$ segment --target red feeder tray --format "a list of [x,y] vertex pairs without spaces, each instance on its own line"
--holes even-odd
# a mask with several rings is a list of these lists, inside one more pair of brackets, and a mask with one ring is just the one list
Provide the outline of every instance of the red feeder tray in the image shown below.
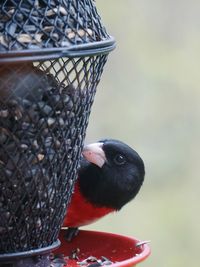
[[71,242],[67,242],[64,237],[66,229],[62,229],[60,233],[59,238],[61,242],[61,246],[53,252],[56,254],[63,254],[66,258],[72,254],[72,251],[79,250],[78,259],[67,259],[67,267],[85,267],[88,265],[80,265],[80,261],[81,262],[91,256],[93,256],[99,259],[103,256],[110,260],[113,263],[107,266],[114,267],[118,267],[123,266],[125,267],[134,266],[144,260],[148,257],[150,253],[150,249],[147,243],[139,246],[135,246],[140,240],[130,237],[109,233],[93,231],[89,231],[81,230],[77,236]]

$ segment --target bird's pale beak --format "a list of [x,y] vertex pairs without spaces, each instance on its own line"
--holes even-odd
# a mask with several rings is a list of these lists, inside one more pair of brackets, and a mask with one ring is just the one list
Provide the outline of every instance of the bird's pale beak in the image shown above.
[[104,150],[101,148],[103,147],[103,143],[99,142],[91,144],[85,146],[83,149],[82,153],[85,159],[90,162],[100,167],[101,168],[104,164],[106,162],[106,158]]

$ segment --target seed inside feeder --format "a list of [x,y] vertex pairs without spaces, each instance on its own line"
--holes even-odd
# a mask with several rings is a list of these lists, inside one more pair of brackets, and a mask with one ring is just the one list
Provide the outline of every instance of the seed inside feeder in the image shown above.
[[[79,105],[80,101],[75,103],[73,98],[76,94],[76,90],[71,84],[67,86],[58,86],[56,81],[52,77],[30,64],[22,64],[19,70],[14,64],[10,71],[2,70],[0,74],[1,79],[0,90],[0,142],[1,146],[0,151],[0,179],[1,183],[0,194],[0,210],[1,214],[0,229],[1,236],[0,253],[9,251],[6,240],[7,234],[12,235],[18,249],[22,243],[24,249],[29,247],[26,237],[26,233],[28,230],[33,244],[40,239],[42,229],[50,219],[51,216],[55,216],[56,208],[54,201],[54,196],[59,185],[58,181],[58,177],[64,175],[64,169],[70,166],[72,161],[68,159],[70,154],[72,139],[77,129],[75,117],[83,115],[73,112],[79,108],[74,105]],[[23,224],[20,236],[14,236],[16,224]],[[29,207],[30,198],[36,199]],[[8,205],[13,208],[11,212],[7,210]],[[71,136],[71,130],[76,128],[75,132]],[[66,166],[59,168],[61,162]],[[76,152],[76,143],[73,148]],[[70,123],[70,130],[68,126]]]

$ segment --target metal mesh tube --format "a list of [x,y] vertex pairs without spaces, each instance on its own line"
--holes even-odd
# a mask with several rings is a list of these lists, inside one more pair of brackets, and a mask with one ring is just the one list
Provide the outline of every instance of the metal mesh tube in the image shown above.
[[106,60],[106,55],[85,58],[63,59],[34,63],[15,64],[7,65],[0,69],[0,180],[1,184],[0,193],[0,252],[22,251],[50,245],[55,242],[66,210],[66,205],[69,201],[77,169],[91,107],[98,82]]

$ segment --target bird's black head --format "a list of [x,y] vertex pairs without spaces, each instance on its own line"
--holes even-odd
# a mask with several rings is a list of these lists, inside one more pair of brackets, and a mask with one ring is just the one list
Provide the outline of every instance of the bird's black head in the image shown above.
[[136,151],[121,141],[110,139],[105,139],[95,143],[84,147],[83,152],[83,160],[80,167],[79,176],[80,189],[83,195],[91,202],[98,206],[110,207],[119,210],[124,205],[136,196],[139,191],[144,179],[145,171],[143,161]]

